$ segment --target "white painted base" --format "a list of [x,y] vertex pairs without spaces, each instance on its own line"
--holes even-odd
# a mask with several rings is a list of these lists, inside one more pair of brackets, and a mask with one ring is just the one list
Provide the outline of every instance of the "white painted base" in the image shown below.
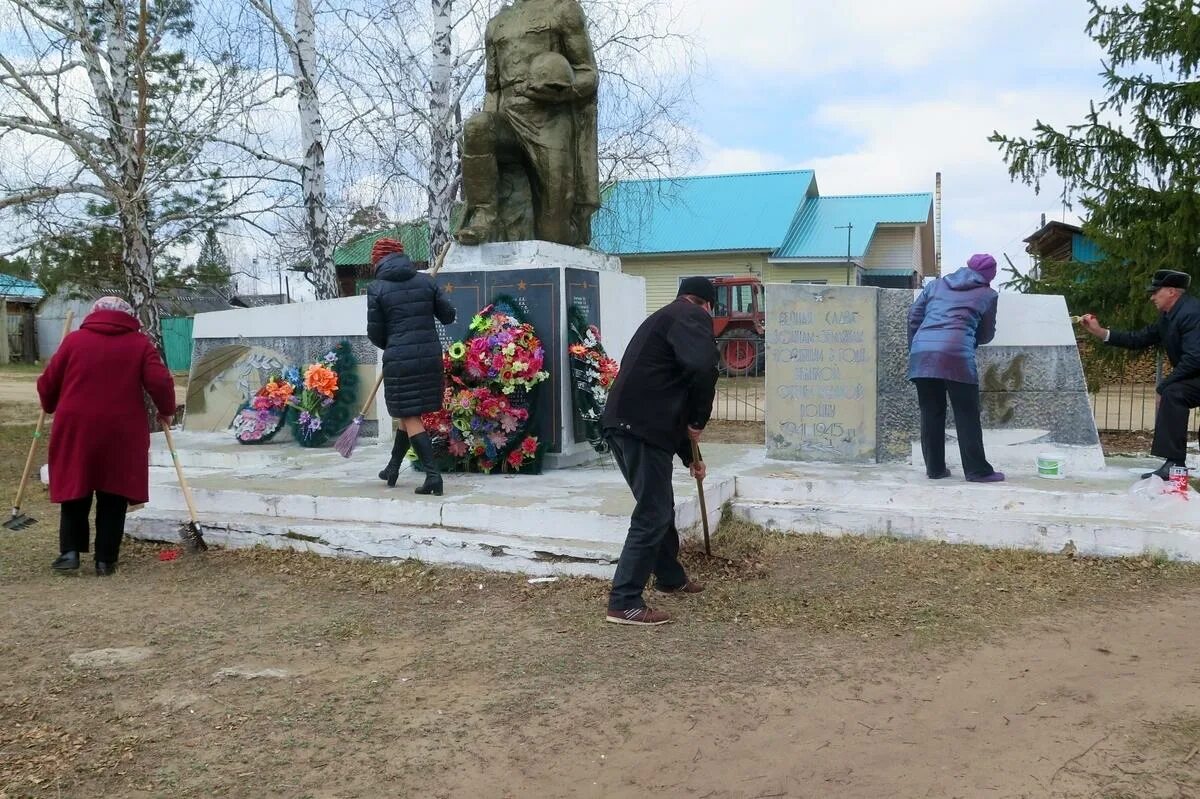
[[1056,552],[1071,541],[1080,554],[1098,556],[1132,556],[1162,551],[1174,560],[1200,561],[1200,502],[1171,498],[1151,501],[1131,496],[1129,488],[1138,481],[1129,469],[1143,464],[1133,458],[1086,477],[1077,475],[1054,481],[1023,475],[999,484],[968,484],[959,477],[933,481],[911,469],[897,466],[861,467],[852,472],[813,464],[777,468],[777,464],[739,474],[732,509],[735,516],[775,530],[798,533],[880,535]]
[[[330,450],[302,450],[293,446],[230,446],[217,436],[184,433],[176,437],[206,539],[219,545],[289,548],[329,555],[383,559],[417,558],[434,563],[537,574],[611,575],[627,532],[633,499],[617,468],[607,463],[531,476],[445,474],[445,495],[440,497],[414,495],[422,476],[404,469],[397,486],[390,489],[375,475],[388,457],[388,446],[362,445],[348,461]],[[126,530],[134,537],[173,541],[188,511],[160,434],[152,440],[151,502],[132,516]],[[710,528],[716,530],[723,504],[733,498],[735,459],[746,453],[731,446],[709,454],[710,475],[706,485]],[[698,536],[701,518],[694,484],[681,467],[675,472],[676,526],[686,536]]]
[[[293,450],[295,457],[270,463],[204,447],[203,437],[181,433],[182,455],[207,540],[220,545],[289,548],[329,555],[389,560],[416,558],[432,563],[537,574],[610,576],[627,532],[632,497],[615,467],[591,466],[532,476],[446,475],[443,498],[413,495],[421,475],[403,472],[398,485],[390,490],[374,475],[387,457],[386,446],[364,446],[348,461],[331,452]],[[1126,458],[1090,475],[1053,481],[1022,474],[1000,484],[970,484],[959,478],[931,481],[907,465],[842,465],[767,461],[759,448],[710,444],[704,446],[710,473],[705,485],[710,528],[715,531],[726,502],[736,516],[772,529],[797,533],[882,535],[1054,552],[1071,543],[1082,556],[1133,556],[1162,552],[1172,559],[1200,562],[1200,500],[1165,497],[1151,501],[1131,494],[1137,472],[1154,464]],[[131,515],[128,530],[135,537],[173,541],[187,508],[160,440],[154,443],[150,505]],[[694,483],[682,468],[675,469],[676,525],[689,538],[700,534],[699,505]]]
[[527,241],[490,243],[477,246],[453,244],[440,271],[451,272],[546,267],[578,268],[599,271],[621,272],[620,258],[591,250],[543,241],[531,240]]
[[[1066,456],[1066,474],[1091,475],[1104,472],[1106,465],[1102,449],[1098,444],[1093,446],[1077,446],[1041,443],[1035,443],[1048,435],[1049,431],[1029,429],[1006,429],[1002,430],[984,430],[983,436],[986,455],[993,468],[1012,476],[1033,475],[1037,473],[1036,460],[1039,455],[1050,452],[1057,452]],[[962,476],[962,465],[955,429],[947,430],[946,457],[947,466],[958,476]],[[912,442],[912,465],[923,474],[925,469],[919,440]]]

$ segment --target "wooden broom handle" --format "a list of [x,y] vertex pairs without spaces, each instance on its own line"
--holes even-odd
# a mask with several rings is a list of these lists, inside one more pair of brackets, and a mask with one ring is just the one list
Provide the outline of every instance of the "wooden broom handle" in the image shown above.
[[[30,475],[39,440],[41,439],[47,413],[41,409],[35,429],[14,503],[14,510],[20,508]],[[68,310],[65,316],[63,330],[59,345],[61,347],[62,342],[70,332],[74,314],[73,310]]]
[[13,506],[14,513],[20,509],[28,482],[36,452],[38,443],[42,436],[42,431],[47,414],[43,410],[39,414],[32,440]]
[[373,388],[361,409],[359,416],[365,416],[368,411],[373,404],[384,378],[382,368]]
[[169,425],[163,425],[162,428],[185,501],[189,514],[190,522],[197,524],[197,514],[190,489],[181,467]]
[[447,242],[442,248],[440,252],[435,259],[435,261],[429,273],[431,277],[436,276],[442,267],[444,263],[448,253],[452,246],[452,242]]

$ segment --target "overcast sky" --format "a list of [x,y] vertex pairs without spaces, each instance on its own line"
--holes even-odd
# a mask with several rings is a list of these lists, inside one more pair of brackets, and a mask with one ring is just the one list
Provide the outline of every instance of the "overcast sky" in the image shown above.
[[933,191],[935,172],[943,172],[943,271],[957,268],[974,252],[1008,253],[1022,269],[1028,262],[1021,239],[1037,228],[1041,212],[1060,220],[1064,214],[1054,182],[1037,197],[1029,187],[1010,183],[1004,163],[987,137],[994,129],[1008,134],[1028,134],[1037,119],[1058,123],[1081,121],[1091,99],[1101,97],[1100,50],[1084,33],[1088,12],[1085,0],[846,0],[678,0],[681,20],[697,32],[707,63],[697,85],[696,125],[703,149],[697,174],[812,167],[822,194]]

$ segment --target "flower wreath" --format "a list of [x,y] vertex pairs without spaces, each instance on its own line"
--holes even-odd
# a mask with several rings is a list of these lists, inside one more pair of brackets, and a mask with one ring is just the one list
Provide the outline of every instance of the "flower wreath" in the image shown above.
[[342,340],[332,351],[301,369],[293,367],[269,376],[267,383],[258,390],[250,402],[240,408],[232,424],[236,439],[242,444],[259,444],[269,442],[286,423],[290,422],[297,442],[303,447],[318,447],[324,445],[348,425],[353,416],[357,382],[356,365],[350,342]]
[[608,394],[617,376],[619,369],[618,363],[606,354],[601,343],[600,330],[594,325],[589,325],[583,312],[578,306],[572,306],[568,313],[568,353],[572,379],[572,393],[574,408],[574,432],[577,441],[587,440],[598,453],[608,452],[608,446],[602,435],[601,420]]
[[473,317],[466,338],[451,345],[442,357],[446,380],[443,409],[423,416],[423,423],[433,437],[441,468],[447,471],[512,472],[539,472],[543,446],[536,435],[527,434],[534,419],[533,389],[550,376],[543,368],[546,353],[532,326],[523,320],[514,300],[503,296]]

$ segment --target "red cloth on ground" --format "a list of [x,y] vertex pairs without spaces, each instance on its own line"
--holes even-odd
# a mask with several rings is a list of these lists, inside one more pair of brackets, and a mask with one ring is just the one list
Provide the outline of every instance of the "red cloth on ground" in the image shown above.
[[176,404],[173,379],[149,338],[140,332],[138,319],[118,311],[96,311],[87,316],[79,330],[67,335],[36,384],[43,410],[54,415],[49,446],[51,502],[59,503],[77,499],[97,490],[119,495],[136,504],[148,502],[149,430],[143,392],[148,393],[160,415],[173,416]]

